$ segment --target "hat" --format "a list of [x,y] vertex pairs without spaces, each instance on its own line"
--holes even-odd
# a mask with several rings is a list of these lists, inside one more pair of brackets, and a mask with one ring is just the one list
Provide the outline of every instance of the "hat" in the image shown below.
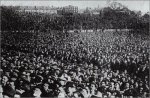
[[80,73],[81,71],[82,75],[85,71],[81,69]]
[[58,69],[58,65],[57,64],[53,64],[52,67],[54,69]]
[[68,80],[64,77],[59,77],[58,79],[61,81],[66,81]]
[[90,77],[89,80],[90,84],[91,83],[95,81],[95,78],[94,77]]
[[74,87],[74,83],[70,81],[66,83],[66,87]]
[[17,78],[18,76],[19,75],[15,72],[11,72],[13,73],[10,73],[10,77],[12,77]]
[[14,69],[14,72],[18,73],[20,71],[18,69]]
[[84,85],[85,84],[79,84],[78,87],[82,89],[85,88]]
[[25,68],[24,67],[20,67],[19,70],[19,72],[24,72],[25,70]]
[[26,83],[22,84],[22,89],[26,91],[29,91],[30,89],[30,85]]
[[97,90],[103,93],[105,92],[105,87],[101,86],[103,87],[98,87]]
[[31,73],[30,76],[31,77],[35,77],[37,75],[35,73]]
[[43,79],[43,77],[39,75],[35,78],[35,82],[37,83],[41,83]]
[[10,80],[14,82],[18,79],[16,77],[14,77],[10,78]]
[[42,85],[36,85],[33,89],[39,88],[41,90],[42,89]]
[[93,95],[89,98],[100,98],[95,95]]
[[25,70],[26,73],[30,73],[32,71],[28,70]]
[[55,90],[53,89],[57,89],[57,85],[53,83],[50,83],[49,86],[49,88]]
[[3,74],[2,76],[6,76],[9,80],[9,74],[5,74],[7,73]]
[[23,75],[20,77],[23,81],[28,83],[29,82],[28,78],[24,75]]

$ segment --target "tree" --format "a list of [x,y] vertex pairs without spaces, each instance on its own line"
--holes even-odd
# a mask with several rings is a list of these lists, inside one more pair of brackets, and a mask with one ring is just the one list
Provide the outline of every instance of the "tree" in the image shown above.
[[14,31],[19,30],[21,22],[21,18],[19,14],[19,12],[15,11],[18,9],[15,7],[11,7],[13,6],[8,7],[4,6],[1,6],[1,14],[2,18],[1,16],[2,21],[1,19],[2,29],[1,27],[2,31]]

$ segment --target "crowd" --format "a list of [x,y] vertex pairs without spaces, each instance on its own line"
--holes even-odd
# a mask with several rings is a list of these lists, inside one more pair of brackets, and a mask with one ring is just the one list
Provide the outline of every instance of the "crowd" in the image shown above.
[[126,40],[130,38],[125,39],[113,36],[107,35],[95,36],[96,34],[87,33],[85,37],[85,34],[70,35],[64,39],[58,40],[56,36],[46,38],[41,41],[46,43],[51,42],[43,45],[40,43],[37,47],[33,47],[31,49],[30,45],[22,45],[18,47],[14,45],[3,45],[1,51],[1,73],[0,98],[17,97],[15,98],[26,97],[56,97],[60,98],[64,97],[69,98],[109,98],[132,97],[149,97],[149,64],[150,62],[148,45],[143,41],[140,43],[133,44],[138,41],[132,38],[132,42]]

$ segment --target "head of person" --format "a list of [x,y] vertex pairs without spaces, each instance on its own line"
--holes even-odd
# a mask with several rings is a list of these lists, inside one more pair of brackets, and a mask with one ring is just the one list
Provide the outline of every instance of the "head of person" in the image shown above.
[[115,89],[119,91],[120,91],[120,87],[119,83],[116,83],[115,85]]
[[82,70],[81,69],[80,67],[77,67],[77,70],[78,72]]
[[9,79],[7,75],[3,75],[2,78],[2,85],[6,85],[9,80]]
[[91,73],[93,73],[93,70],[91,69],[88,71]]
[[66,90],[68,93],[72,93],[76,91],[76,90],[75,86],[73,82],[67,82],[66,85]]
[[74,87],[70,87],[72,86],[68,87],[68,90],[71,94],[71,92],[75,92],[76,90],[76,88]]
[[48,79],[48,83],[51,84],[55,83],[54,82],[54,79],[50,77]]
[[14,89],[8,85],[9,86],[6,86],[4,91],[3,92],[3,97],[6,98],[14,97],[15,93],[16,93],[15,89]]
[[77,73],[75,72],[73,72],[73,77],[76,77],[77,75]]
[[59,92],[65,92],[64,88],[62,87],[60,87],[58,88]]
[[134,79],[132,77],[131,82],[133,85],[134,83]]
[[130,89],[134,89],[134,86],[132,85],[130,85]]
[[126,80],[126,78],[124,77],[122,77],[122,81],[125,82]]
[[83,76],[79,76],[79,80],[81,83],[84,79],[83,78]]
[[43,77],[41,75],[37,75],[39,76],[36,76],[35,80],[36,84],[41,84],[43,80]]
[[55,70],[56,75],[59,75],[60,74],[60,70],[58,69]]
[[112,80],[110,84],[112,88],[113,86],[114,88],[114,84],[115,84]]
[[136,81],[134,85],[135,88],[138,88],[139,85],[137,81]]
[[58,88],[59,90],[58,98],[65,98],[66,94],[66,93],[63,87],[60,87]]
[[139,90],[140,93],[142,93],[144,89],[143,87],[140,87]]
[[90,89],[92,90],[96,90],[96,85],[93,83],[90,84]]
[[66,85],[66,80],[64,79],[59,79],[59,81],[61,85],[62,86]]
[[87,96],[88,94],[88,90],[85,88],[83,88],[81,92],[81,93],[83,96]]
[[141,81],[140,80],[139,86],[143,86],[143,82]]
[[101,84],[101,86],[106,86],[106,85],[105,81],[102,81]]
[[13,88],[14,90],[15,88],[15,82],[11,80],[9,80],[9,86]]
[[46,91],[49,89],[49,83],[44,83],[43,86],[43,90]]
[[124,70],[124,73],[127,74],[127,70]]
[[41,97],[42,92],[41,91],[40,87],[38,86],[36,86],[33,90],[33,96],[36,97]]
[[126,89],[128,89],[130,88],[130,85],[127,81],[126,83],[126,87],[125,85]]

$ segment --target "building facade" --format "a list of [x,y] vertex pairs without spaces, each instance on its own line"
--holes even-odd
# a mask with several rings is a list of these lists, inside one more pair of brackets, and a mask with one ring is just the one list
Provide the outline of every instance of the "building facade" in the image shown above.
[[62,7],[58,9],[57,13],[59,14],[72,13],[73,14],[78,13],[78,8],[79,7],[70,5],[68,6]]
[[42,6],[19,6],[21,7],[17,10],[21,12],[23,11],[26,12],[31,12],[44,13],[53,14],[57,14],[57,12],[58,8],[56,7]]
[[44,13],[53,14],[57,14],[72,13],[78,13],[78,7],[77,6],[73,6],[69,5],[70,6],[60,7],[55,7],[51,6],[53,7],[45,6],[20,6],[18,10],[20,12],[24,11],[25,12],[31,12]]

